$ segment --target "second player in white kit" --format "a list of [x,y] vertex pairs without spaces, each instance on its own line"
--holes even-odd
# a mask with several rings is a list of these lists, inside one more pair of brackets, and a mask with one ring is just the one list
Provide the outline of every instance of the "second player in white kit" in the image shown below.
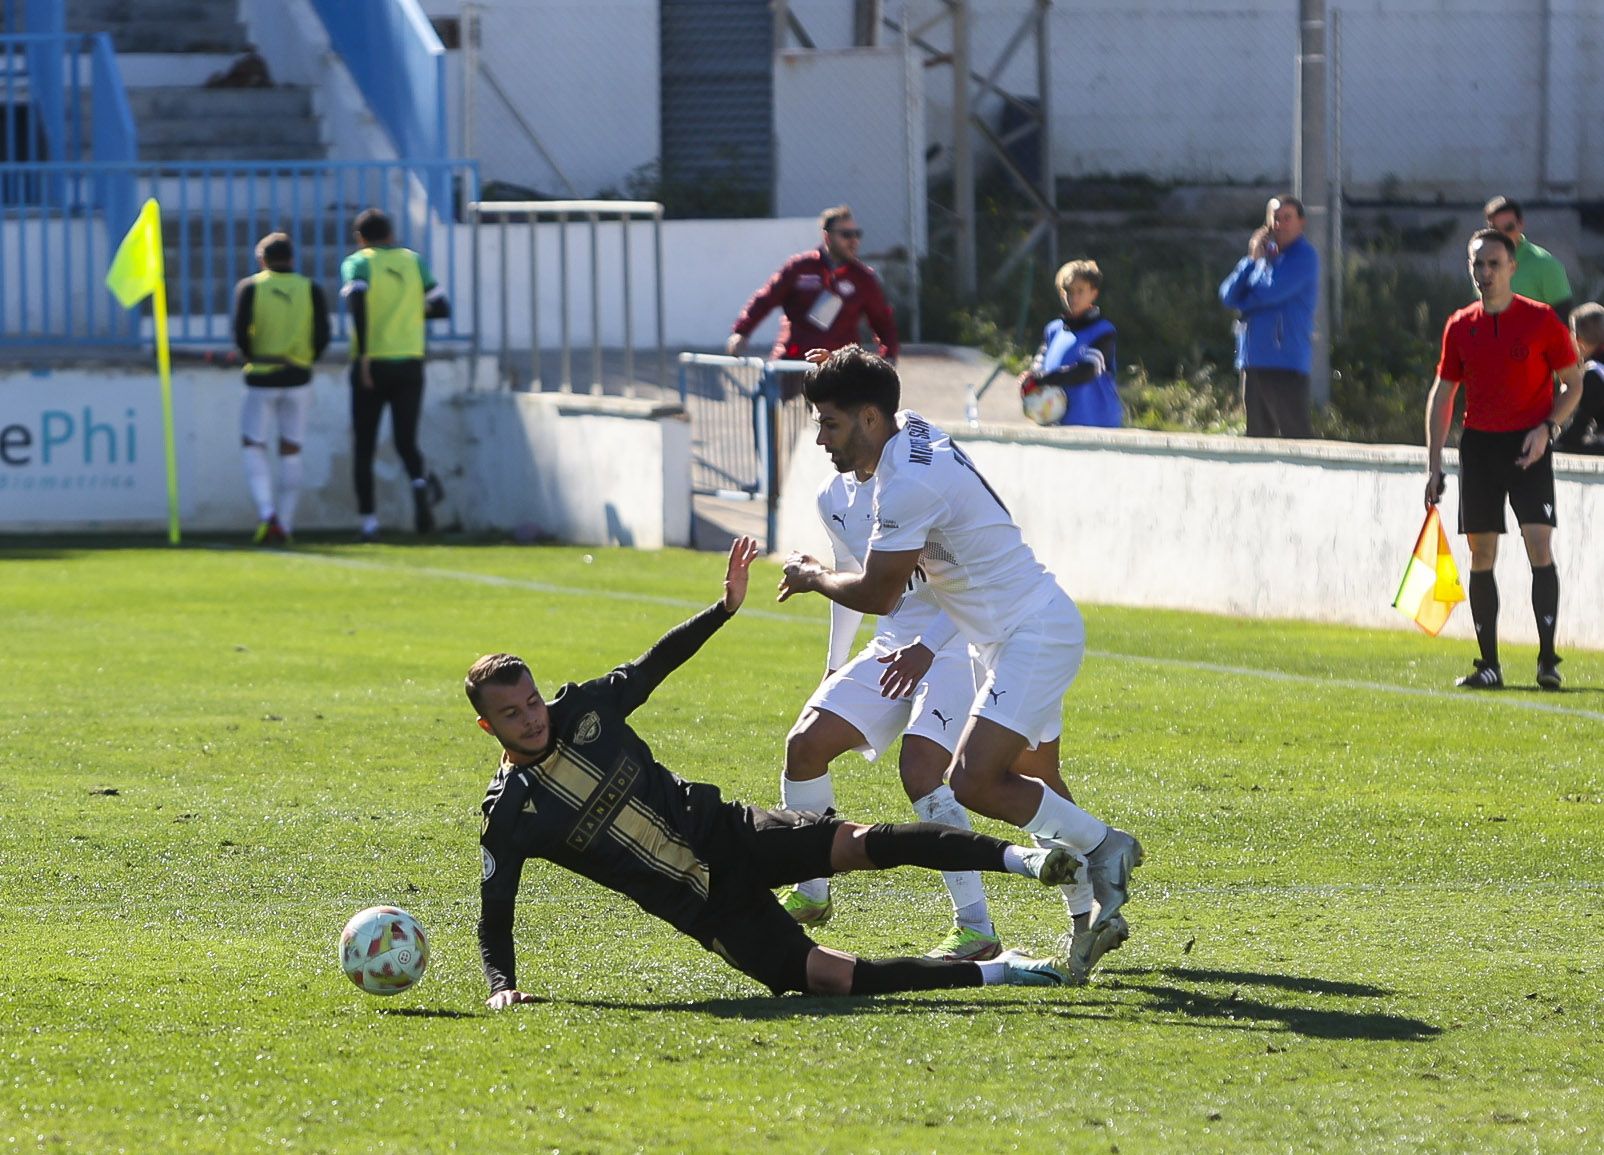
[[[785,769],[781,782],[782,805],[791,809],[821,812],[836,805],[829,762],[849,749],[875,762],[901,736],[899,774],[914,810],[924,820],[969,829],[969,817],[943,779],[975,695],[974,669],[964,637],[928,596],[922,574],[916,574],[895,609],[879,618],[874,637],[854,655],[851,649],[864,615],[833,602],[826,676],[804,707],[787,740]],[[836,569],[861,570],[873,527],[873,487],[849,472],[832,477],[818,490],[818,515],[830,538]],[[979,960],[995,957],[1001,949],[978,871],[943,872],[953,906],[954,925],[945,938],[928,953],[930,957]],[[801,923],[819,927],[835,912],[827,879],[815,879],[788,888],[780,895],[783,906]]]
[[[1121,910],[1127,899],[1130,871],[1143,861],[1142,847],[1128,834],[1105,824],[1072,802],[1057,769],[1063,695],[1077,674],[1084,651],[1084,628],[1076,606],[1026,544],[1009,511],[959,446],[917,414],[899,410],[900,384],[893,366],[859,348],[817,354],[803,389],[820,423],[818,441],[839,471],[873,478],[875,523],[861,571],[830,570],[811,557],[794,553],[786,562],[779,598],[812,591],[862,613],[891,610],[916,572],[922,575],[932,598],[971,642],[985,672],[955,752],[948,780],[959,802],[976,812],[1014,823],[1047,844],[1066,846],[1084,856],[1095,903],[1088,915],[1074,918],[1066,943],[1071,972],[1083,982],[1095,962],[1129,935]],[[888,666],[896,676],[901,658]]]

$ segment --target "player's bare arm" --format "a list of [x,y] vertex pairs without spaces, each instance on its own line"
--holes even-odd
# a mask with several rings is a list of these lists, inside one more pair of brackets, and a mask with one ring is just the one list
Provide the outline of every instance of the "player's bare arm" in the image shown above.
[[1581,399],[1583,368],[1581,362],[1577,362],[1558,372],[1559,388],[1550,414],[1544,425],[1529,431],[1523,442],[1521,454],[1516,464],[1522,468],[1528,468],[1542,457],[1554,439],[1551,427],[1555,425],[1563,427],[1575,411]]
[[794,551],[786,561],[777,599],[782,602],[799,593],[817,592],[847,608],[868,614],[882,615],[892,612],[907,589],[922,553],[921,549],[887,552],[870,549],[862,573],[852,573],[828,569],[814,557]]
[[1442,454],[1448,435],[1459,384],[1437,377],[1428,396],[1426,411],[1426,434],[1428,453],[1428,476],[1425,493],[1425,503],[1428,507],[1435,506],[1443,495],[1445,484],[1442,469]]

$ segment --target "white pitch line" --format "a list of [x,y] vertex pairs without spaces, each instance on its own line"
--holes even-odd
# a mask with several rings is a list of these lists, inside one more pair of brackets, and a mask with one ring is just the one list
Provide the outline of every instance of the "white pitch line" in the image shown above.
[[[1350,679],[1324,677],[1185,659],[1156,657],[1088,649],[1087,656],[1105,660],[1299,685],[1416,697],[1468,706],[1503,708],[1603,721],[1604,712],[1560,705],[1494,692],[1460,692]],[[697,610],[709,604],[670,596],[564,586],[530,580],[433,567],[395,566],[372,560],[298,551],[277,553],[273,556],[345,567],[426,576],[440,579],[565,596],[580,596]],[[744,608],[739,612],[748,617],[817,627],[820,623],[812,616],[803,618],[756,608]]]

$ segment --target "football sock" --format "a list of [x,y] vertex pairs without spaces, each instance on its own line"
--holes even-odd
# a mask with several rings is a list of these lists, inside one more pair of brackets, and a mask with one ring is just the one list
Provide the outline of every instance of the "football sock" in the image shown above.
[[1559,595],[1559,585],[1556,566],[1552,563],[1542,567],[1535,567],[1532,571],[1532,601],[1539,638],[1539,655],[1545,659],[1556,657],[1554,643]]
[[1468,598],[1481,656],[1483,663],[1498,666],[1497,620],[1499,609],[1499,599],[1495,575],[1493,570],[1478,571],[1472,570],[1469,576]]
[[[943,871],[942,876],[952,900],[958,925],[971,927],[989,934],[993,933],[980,874],[974,871]],[[925,822],[943,824],[965,830],[971,829],[967,811],[958,803],[949,786],[943,784],[930,793],[912,802],[913,810]]]
[[981,973],[983,985],[997,985],[1006,982],[1006,962],[991,960],[977,962],[976,967]]
[[279,492],[276,511],[281,526],[287,535],[293,532],[294,517],[304,473],[302,454],[280,455],[279,464]]
[[865,850],[876,868],[885,869],[906,865],[922,866],[939,870],[976,870],[1005,871],[1004,854],[1010,844],[989,836],[933,823],[912,823],[908,824],[874,824],[865,836]]
[[[818,778],[799,780],[781,776],[781,805],[786,809],[812,812],[822,814],[834,806],[833,782],[827,771]],[[805,881],[795,884],[797,890],[809,899],[819,902],[827,900],[829,896],[828,880],[820,878]]]
[[272,479],[270,465],[265,446],[251,444],[243,446],[242,453],[244,468],[251,496],[257,508],[259,520],[265,521],[274,515]]
[[[1089,914],[1094,904],[1094,896],[1087,869],[1087,862],[1084,854],[1077,854],[1080,865],[1076,875],[1076,881],[1061,885],[1060,889],[1067,912],[1072,917]],[[1037,846],[1044,848],[1062,845],[1052,840],[1035,835],[1034,840]]]
[[895,958],[882,960],[857,959],[853,969],[851,995],[874,995],[909,991],[982,986],[985,982],[979,965],[969,962],[916,958]]
[[1109,830],[1106,825],[1067,799],[1055,793],[1040,780],[1026,777],[1026,781],[1035,782],[1042,789],[1042,799],[1037,813],[1022,827],[1026,832],[1053,840],[1056,844],[1083,854],[1097,848]]

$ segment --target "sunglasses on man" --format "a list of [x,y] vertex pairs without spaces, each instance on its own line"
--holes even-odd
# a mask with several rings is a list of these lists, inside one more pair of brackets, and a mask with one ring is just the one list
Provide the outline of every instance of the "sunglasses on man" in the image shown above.
[[845,239],[861,239],[864,231],[860,228],[850,228],[848,229],[831,229],[832,233]]

